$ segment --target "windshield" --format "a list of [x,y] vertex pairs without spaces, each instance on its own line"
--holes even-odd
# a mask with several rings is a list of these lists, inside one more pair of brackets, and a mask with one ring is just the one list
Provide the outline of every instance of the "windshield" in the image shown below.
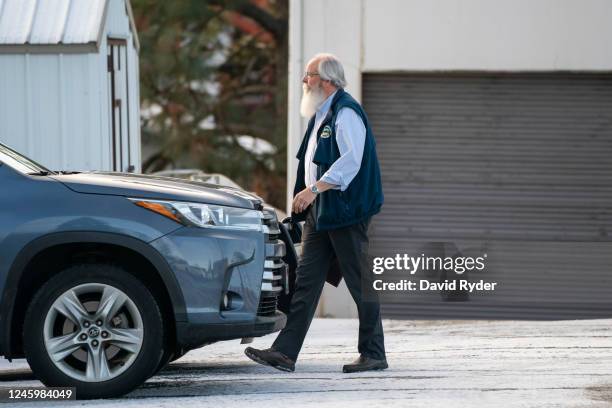
[[5,164],[22,173],[29,174],[33,173],[48,172],[50,173],[50,171],[44,167],[29,159],[6,146],[0,143],[0,162]]

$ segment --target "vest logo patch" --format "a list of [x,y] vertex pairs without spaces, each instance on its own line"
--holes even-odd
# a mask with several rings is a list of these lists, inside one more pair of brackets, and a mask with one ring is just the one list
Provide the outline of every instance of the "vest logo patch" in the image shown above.
[[323,138],[329,138],[331,134],[332,130],[330,126],[325,126],[322,132],[320,137]]

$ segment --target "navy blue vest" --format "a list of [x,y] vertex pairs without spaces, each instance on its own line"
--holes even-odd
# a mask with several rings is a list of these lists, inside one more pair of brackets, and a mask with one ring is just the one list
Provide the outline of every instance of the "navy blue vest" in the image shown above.
[[[360,169],[345,191],[331,189],[319,194],[313,203],[316,211],[316,230],[326,230],[344,227],[361,222],[379,212],[384,200],[381,179],[379,163],[377,157],[374,137],[365,112],[356,100],[342,89],[338,89],[332,100],[331,106],[327,115],[322,122],[317,133],[317,144],[313,158],[313,162],[318,166],[317,180],[323,175],[340,156],[335,134],[336,130],[335,125],[337,113],[344,107],[353,109],[362,119],[366,129],[366,135],[363,155]],[[294,197],[306,187],[304,179],[305,173],[304,160],[309,137],[314,126],[315,118],[314,115],[310,120],[300,148],[296,156],[299,160],[296,182],[294,190]],[[304,221],[309,208],[299,214],[292,214],[292,218],[297,221]],[[331,134],[321,137],[321,133],[326,126],[331,130]]]

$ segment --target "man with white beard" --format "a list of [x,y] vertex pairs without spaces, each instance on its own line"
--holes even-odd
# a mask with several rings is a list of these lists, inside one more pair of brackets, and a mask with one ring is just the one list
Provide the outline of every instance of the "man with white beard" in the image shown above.
[[372,216],[380,211],[383,201],[381,179],[374,138],[365,113],[359,103],[344,90],[346,84],[342,63],[332,54],[318,54],[308,62],[303,78],[304,92],[301,103],[301,114],[310,120],[297,156],[299,163],[292,207],[292,216],[295,221],[305,221],[302,239],[303,249],[296,273],[297,278],[286,326],[280,333],[270,349],[262,350],[248,347],[244,353],[254,361],[285,371],[294,371],[296,361],[317,306],[332,261],[336,258],[348,288],[357,306],[360,321],[358,347],[360,356],[352,363],[343,366],[343,372],[378,370],[387,368],[383,334],[378,297],[373,288],[373,276],[368,266],[368,227]]

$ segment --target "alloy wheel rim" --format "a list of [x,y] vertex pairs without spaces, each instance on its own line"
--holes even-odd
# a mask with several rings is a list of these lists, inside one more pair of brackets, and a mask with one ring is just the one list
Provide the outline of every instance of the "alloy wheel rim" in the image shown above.
[[63,373],[77,380],[87,382],[103,382],[117,377],[132,365],[142,349],[144,329],[141,314],[134,302],[121,290],[111,285],[99,283],[88,283],[73,287],[59,296],[47,312],[43,328],[45,348],[50,359]]

